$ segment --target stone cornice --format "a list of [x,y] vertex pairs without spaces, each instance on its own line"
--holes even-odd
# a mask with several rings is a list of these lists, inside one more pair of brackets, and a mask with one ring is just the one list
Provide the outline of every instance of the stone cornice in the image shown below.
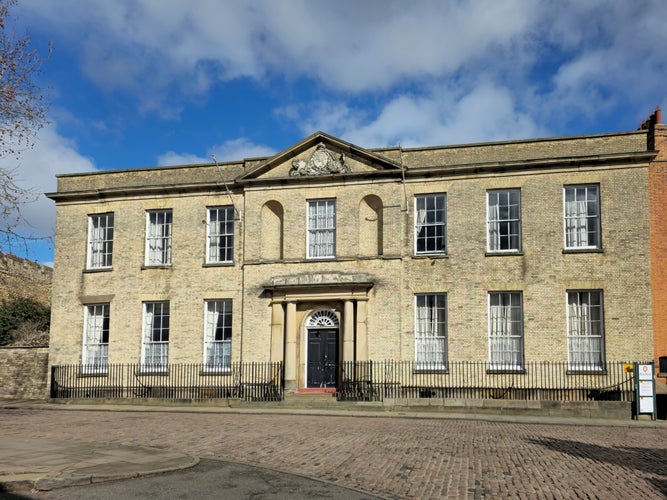
[[[439,176],[450,178],[462,175],[491,174],[495,173],[591,167],[633,165],[647,164],[657,156],[657,151],[639,151],[632,152],[526,160],[411,167],[407,165],[403,172],[409,178],[427,177],[431,178]],[[57,202],[86,201],[113,198],[180,194],[178,193],[226,192],[225,182],[218,181],[214,182],[208,181],[198,183],[160,184],[140,186],[118,186],[100,189],[61,191],[45,194],[51,199]],[[241,194],[244,188],[255,188],[263,186],[332,183],[343,183],[367,179],[400,179],[402,175],[401,170],[379,170],[366,172],[296,177],[262,178],[256,179],[246,178],[226,183],[232,193]]]

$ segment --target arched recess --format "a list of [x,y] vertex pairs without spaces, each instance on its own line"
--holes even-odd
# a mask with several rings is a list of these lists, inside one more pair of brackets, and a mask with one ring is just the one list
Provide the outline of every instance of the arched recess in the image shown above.
[[262,206],[261,213],[261,232],[260,255],[262,259],[273,260],[279,260],[283,258],[283,215],[284,213],[282,205],[278,202],[273,200],[267,202]]
[[361,200],[359,210],[359,255],[365,256],[383,255],[383,204],[381,199],[375,195],[368,195]]

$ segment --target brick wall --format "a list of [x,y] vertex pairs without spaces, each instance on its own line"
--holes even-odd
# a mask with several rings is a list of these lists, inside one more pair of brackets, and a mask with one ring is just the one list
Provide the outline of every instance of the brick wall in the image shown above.
[[23,399],[45,399],[48,395],[47,385],[48,375],[48,347],[0,347],[0,398]]
[[651,162],[649,170],[650,227],[651,235],[651,261],[652,271],[651,275],[653,295],[654,351],[656,365],[660,356],[667,356],[667,125],[657,124],[654,129],[653,144],[648,145],[659,152],[656,158]]

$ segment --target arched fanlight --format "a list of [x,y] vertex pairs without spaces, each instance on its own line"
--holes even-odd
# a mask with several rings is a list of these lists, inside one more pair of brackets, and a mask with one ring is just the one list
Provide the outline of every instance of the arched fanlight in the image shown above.
[[338,319],[335,313],[331,311],[327,310],[319,310],[314,313],[308,318],[307,325],[309,327],[338,327],[339,323]]

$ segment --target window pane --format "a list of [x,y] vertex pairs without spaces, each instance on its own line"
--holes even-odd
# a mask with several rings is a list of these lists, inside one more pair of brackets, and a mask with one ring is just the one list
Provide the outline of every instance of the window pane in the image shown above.
[[234,211],[232,206],[213,208],[208,210],[208,216],[207,237],[208,241],[207,250],[207,262],[212,263],[229,262],[233,262],[234,238]]
[[89,217],[89,231],[88,254],[88,268],[104,268],[112,266],[113,241],[113,235],[114,213],[94,215]]
[[93,372],[97,371],[106,372],[108,363],[109,321],[109,304],[97,304],[93,305],[85,306],[84,339],[84,343],[82,357],[82,363],[86,372]]
[[568,353],[569,368],[575,370],[593,370],[598,371],[604,368],[604,336],[602,302],[602,293],[598,291],[576,291],[567,293],[567,301]]
[[146,265],[167,265],[171,264],[171,243],[172,215],[171,211],[157,211],[153,212],[148,212],[147,219],[147,258]]
[[308,202],[307,212],[308,236],[308,258],[326,258],[335,257],[336,219],[335,200],[316,200]]
[[564,214],[565,244],[566,248],[600,248],[600,211],[598,186],[568,186],[564,188]]
[[143,364],[149,369],[166,369],[168,365],[169,318],[169,302],[152,302],[144,304],[144,332],[143,355]]
[[415,253],[444,253],[446,250],[446,194],[439,194],[437,195],[421,195],[415,197]]
[[520,292],[491,292],[489,296],[489,352],[491,369],[519,369],[523,367],[523,331],[522,308],[522,296]]
[[427,295],[417,295],[415,299],[415,361],[418,369],[442,369],[447,367],[447,325],[446,294],[429,294]]
[[521,237],[520,239],[521,227],[520,190],[509,190],[505,191],[491,191],[487,193],[488,200],[487,213],[487,224],[488,228],[487,232],[488,246],[488,251],[519,251],[521,247]]
[[204,350],[204,362],[207,369],[213,369],[228,370],[231,366],[232,311],[232,301],[229,299],[206,301],[205,341]]

